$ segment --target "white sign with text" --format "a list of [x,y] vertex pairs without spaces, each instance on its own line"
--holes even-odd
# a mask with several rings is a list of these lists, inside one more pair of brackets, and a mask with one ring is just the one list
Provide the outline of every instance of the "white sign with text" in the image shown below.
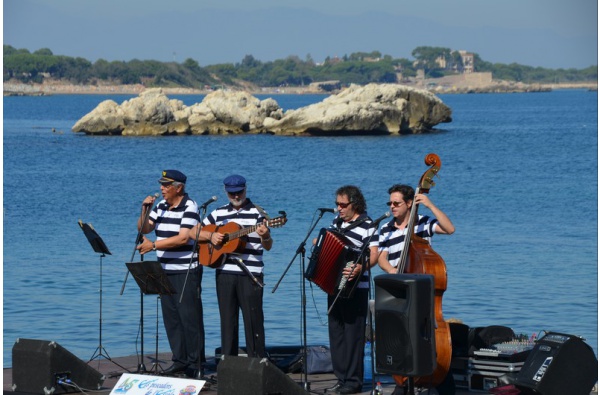
[[133,374],[124,373],[120,378],[111,392],[111,395],[193,395],[199,394],[206,381],[204,380],[197,380],[185,378],[178,378],[161,376],[157,376]]

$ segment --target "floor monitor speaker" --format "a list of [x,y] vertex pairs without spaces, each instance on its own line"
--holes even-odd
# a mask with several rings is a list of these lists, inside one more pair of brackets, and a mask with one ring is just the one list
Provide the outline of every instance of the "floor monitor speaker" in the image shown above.
[[549,332],[538,341],[521,368],[516,378],[515,385],[525,393],[530,393],[546,395],[589,395],[598,377],[598,362],[593,350],[580,337],[559,333]]
[[83,392],[82,390],[96,391],[102,387],[105,377],[54,341],[27,339],[19,338],[15,343],[12,350],[12,387],[13,391],[47,395],[71,392]]
[[397,375],[412,376],[425,376],[433,373],[436,363],[436,351],[434,327],[435,323],[434,314],[434,297],[433,276],[421,274],[385,274],[375,277],[375,317],[376,347],[376,368],[378,372]]
[[217,366],[218,387],[217,391],[218,395],[245,395],[266,394],[275,395],[279,394],[284,395],[307,395],[308,393],[299,384],[285,374],[267,359],[235,356],[224,356]]

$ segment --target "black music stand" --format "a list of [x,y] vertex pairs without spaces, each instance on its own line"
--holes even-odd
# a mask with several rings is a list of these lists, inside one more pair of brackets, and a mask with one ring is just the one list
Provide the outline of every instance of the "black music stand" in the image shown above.
[[99,295],[99,344],[89,361],[89,362],[97,358],[103,357],[112,362],[116,365],[127,371],[124,367],[112,360],[108,353],[102,344],[102,292],[103,294],[102,281],[103,274],[102,265],[102,259],[106,254],[111,255],[111,253],[102,239],[94,229],[91,223],[84,223],[80,219],[78,223],[84,234],[95,252],[101,254],[100,258]]
[[[127,262],[126,266],[133,276],[141,291],[140,319],[141,335],[141,353],[142,357],[140,366],[138,367],[138,371],[144,373],[146,370],[143,360],[144,356],[143,323],[143,294],[174,295],[176,290],[171,283],[159,261],[140,261],[138,262]],[[158,333],[156,339],[155,361],[152,368],[158,373]],[[158,315],[158,306],[157,308],[157,317]],[[158,328],[158,319],[157,326]]]

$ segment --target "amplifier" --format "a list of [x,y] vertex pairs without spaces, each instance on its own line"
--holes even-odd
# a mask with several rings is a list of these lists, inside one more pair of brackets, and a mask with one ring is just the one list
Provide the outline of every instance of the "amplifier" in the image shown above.
[[524,364],[515,381],[516,386],[525,393],[532,392],[545,395],[588,395],[598,378],[598,363],[593,349],[577,336],[553,332],[549,332],[539,340]]

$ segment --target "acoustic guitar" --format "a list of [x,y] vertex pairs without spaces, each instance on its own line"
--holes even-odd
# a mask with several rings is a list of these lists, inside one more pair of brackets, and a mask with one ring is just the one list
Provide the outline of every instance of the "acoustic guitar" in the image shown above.
[[199,241],[199,261],[201,265],[213,268],[221,266],[226,258],[226,254],[230,253],[243,251],[247,240],[243,237],[255,231],[263,223],[268,227],[274,228],[283,226],[287,221],[286,216],[281,216],[263,222],[259,224],[247,227],[243,227],[234,222],[228,222],[227,224],[220,226],[212,224],[204,226],[201,230],[212,232],[217,232],[224,235],[223,242],[218,245],[214,245],[209,241]]

